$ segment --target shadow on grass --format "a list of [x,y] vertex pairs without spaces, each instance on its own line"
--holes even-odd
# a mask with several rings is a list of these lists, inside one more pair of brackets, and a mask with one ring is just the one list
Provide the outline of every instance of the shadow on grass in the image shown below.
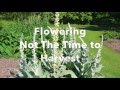
[[112,30],[116,31],[120,31],[120,28],[115,26],[105,25],[99,25],[101,26],[97,25],[86,25],[82,27],[80,27],[80,29],[84,29],[94,31],[114,31]]
[[[84,29],[94,31],[105,31],[105,29],[104,28],[97,25],[85,25],[78,28],[80,29]],[[107,28],[106,30],[108,30]]]
[[86,30],[99,31],[103,31],[104,29],[103,28],[96,25],[92,25],[90,26],[86,26],[85,28]]
[[0,27],[0,30],[2,30],[2,27]]

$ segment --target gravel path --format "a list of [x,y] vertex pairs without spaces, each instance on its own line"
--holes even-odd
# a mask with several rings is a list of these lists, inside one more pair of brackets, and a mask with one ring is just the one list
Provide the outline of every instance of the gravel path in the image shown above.
[[15,59],[0,59],[0,78],[6,78],[13,77],[12,73],[13,75],[16,71],[17,69],[18,71],[19,65],[19,61]]
[[120,40],[116,39],[112,39],[110,40],[104,41],[104,44],[116,51],[120,52]]

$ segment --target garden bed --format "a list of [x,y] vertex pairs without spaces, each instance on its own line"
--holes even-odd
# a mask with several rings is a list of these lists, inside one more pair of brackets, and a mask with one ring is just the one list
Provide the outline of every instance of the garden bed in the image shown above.
[[17,69],[18,71],[19,66],[19,61],[15,59],[6,59],[2,58],[4,59],[0,59],[0,78],[10,78],[14,77],[14,72],[15,74]]
[[112,40],[108,40],[104,41],[104,44],[116,51],[120,52],[120,39],[110,39]]

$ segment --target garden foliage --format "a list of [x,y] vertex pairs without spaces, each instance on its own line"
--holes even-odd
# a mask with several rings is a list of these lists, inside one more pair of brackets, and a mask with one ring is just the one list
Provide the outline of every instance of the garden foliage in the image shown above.
[[104,40],[116,39],[120,39],[120,31],[105,31],[103,35],[104,35]]
[[[32,55],[31,53],[32,59],[27,61],[27,53],[24,53],[24,47],[20,48],[21,57],[20,62],[20,68],[16,76],[16,77],[25,78],[98,78],[103,77],[100,73],[101,68],[102,70],[102,65],[100,64],[101,58],[101,52],[103,40],[103,38],[102,36],[101,48],[99,48],[97,53],[96,53],[95,57],[91,57],[88,47],[83,48],[82,45],[80,49],[70,48],[65,48],[65,49],[62,47],[58,49],[53,48],[53,49],[49,50],[51,51],[51,55],[56,56],[62,56],[66,57],[69,56],[73,56],[77,55],[79,56],[79,60],[74,62],[70,62],[73,60],[68,60],[68,62],[62,61],[61,61],[58,59],[55,60],[56,61],[55,63],[54,60],[51,60],[49,61],[54,61],[52,62],[48,62],[48,60],[41,60],[41,58],[38,58],[36,54],[37,49],[35,48],[32,49]],[[55,24],[56,31],[57,30],[59,30],[59,13],[56,13]],[[60,43],[59,40],[59,35],[50,36],[53,38],[52,42],[55,43]],[[77,36],[73,35],[75,36],[70,36],[69,38],[63,37],[64,38],[60,40],[65,40],[69,39],[72,42],[76,42],[75,37]],[[33,35],[33,44],[34,44],[36,40],[36,36],[37,36],[34,32]],[[44,57],[47,53],[46,49],[43,49],[41,54],[44,54]],[[80,36],[79,38],[83,44],[84,42]],[[70,28],[72,28],[69,23],[68,26]],[[21,38],[21,41],[23,41],[23,35]],[[46,39],[48,38],[43,38]],[[42,38],[41,39],[42,41]]]
[[[0,43],[0,57],[13,57],[17,58],[20,57],[19,50],[19,39],[22,33],[24,33],[24,37],[26,37],[23,39],[29,42],[31,42],[32,38],[32,33],[34,29],[34,27],[39,26],[46,27],[48,27],[46,26],[50,24],[45,22],[47,22],[47,18],[46,21],[41,19],[42,18],[38,15],[39,16],[34,16],[34,15],[32,16],[27,19],[20,21],[21,20],[17,20],[13,22],[1,21],[0,26],[1,24],[0,29],[0,38],[1,36]],[[28,50],[27,48],[26,52],[30,52],[29,48]],[[49,38],[48,36],[47,38]]]

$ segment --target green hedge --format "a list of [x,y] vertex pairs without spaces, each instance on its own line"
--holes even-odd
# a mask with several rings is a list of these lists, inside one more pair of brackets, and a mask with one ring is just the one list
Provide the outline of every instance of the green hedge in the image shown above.
[[113,39],[120,39],[120,32],[118,31],[105,31],[103,35],[104,35],[104,40]]

